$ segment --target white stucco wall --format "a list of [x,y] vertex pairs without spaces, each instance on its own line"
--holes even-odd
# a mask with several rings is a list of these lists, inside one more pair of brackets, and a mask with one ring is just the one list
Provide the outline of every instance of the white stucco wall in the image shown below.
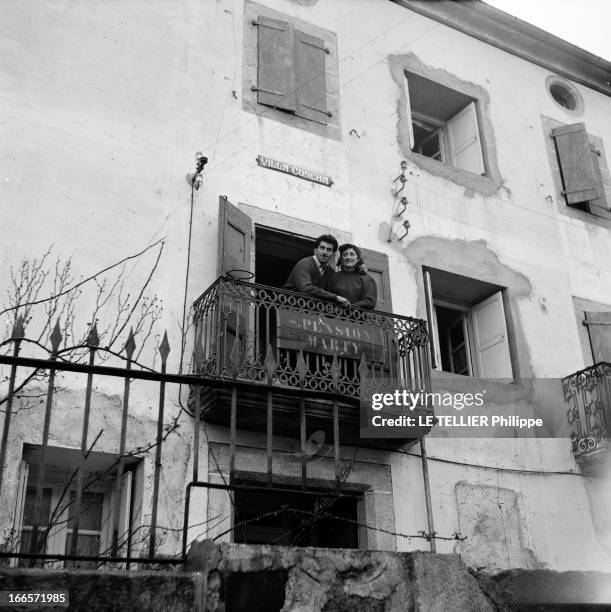
[[[545,148],[541,114],[564,123],[585,120],[589,132],[602,138],[611,152],[610,99],[577,84],[586,108],[582,118],[569,117],[545,93],[547,71],[384,0],[347,2],[266,0],[266,6],[337,34],[341,139],[329,139],[242,111],[243,0],[191,0],[176,4],[164,0],[82,3],[38,0],[32,3],[7,3],[0,31],[2,49],[0,179],[0,290],[6,288],[9,268],[54,246],[55,253],[73,258],[75,274],[85,277],[164,238],[164,251],[149,290],[164,299],[164,314],[158,330],[167,329],[172,347],[168,369],[177,368],[186,281],[188,305],[215,279],[218,196],[351,234],[354,242],[389,255],[394,311],[424,317],[420,263],[410,256],[410,243],[435,238],[467,245],[478,242],[505,268],[527,280],[531,290],[512,304],[523,341],[519,349],[523,375],[560,378],[584,366],[571,296],[610,304],[611,228],[560,214]],[[400,91],[391,74],[388,57],[411,54],[424,64],[485,90],[489,99],[488,115],[502,186],[485,195],[409,163],[407,217],[412,227],[406,240],[386,242],[393,207],[392,188],[403,156],[398,111]],[[460,529],[456,485],[461,482],[517,492],[524,547],[533,554],[474,560],[495,567],[542,564],[558,569],[609,568],[609,557],[597,549],[599,536],[588,519],[588,500],[582,478],[568,474],[524,474],[449,465],[431,460],[431,483],[437,531],[445,536]],[[430,456],[492,467],[557,472],[578,471],[565,441],[503,440],[487,446],[464,439],[460,449],[436,439],[430,443]],[[419,459],[392,454],[390,458],[397,532],[411,533],[426,528]],[[335,183],[330,189],[259,167],[254,159],[260,154],[330,175]],[[195,193],[189,279],[186,275],[191,192],[184,175],[193,171],[196,150],[210,157],[202,188]],[[126,283],[138,288],[152,267],[157,249],[126,266]],[[151,397],[144,395],[133,402],[142,415],[150,414]],[[425,548],[423,541],[397,538],[398,549]],[[440,544],[440,550],[460,549],[461,543]],[[483,261],[463,261],[476,271]],[[575,553],[570,544],[577,540],[583,546]],[[82,306],[82,326],[89,320]],[[213,439],[225,436],[213,429]]]

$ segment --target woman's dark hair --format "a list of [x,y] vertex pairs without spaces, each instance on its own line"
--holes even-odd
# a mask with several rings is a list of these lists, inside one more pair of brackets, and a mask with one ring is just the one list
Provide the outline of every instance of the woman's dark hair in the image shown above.
[[362,256],[360,248],[353,244],[349,243],[346,243],[339,246],[339,250],[340,256],[347,250],[349,249],[353,249],[357,255],[357,256],[360,260]]
[[346,243],[339,246],[340,257],[337,263],[340,270],[341,268],[341,257],[344,252],[349,249],[353,249],[357,256],[357,260],[355,270],[362,272],[361,268],[364,264],[360,248],[353,244],[349,243]]
[[314,247],[315,249],[319,246],[321,242],[326,242],[332,245],[334,254],[338,248],[338,243],[335,237],[329,234],[325,234],[320,236],[316,239]]

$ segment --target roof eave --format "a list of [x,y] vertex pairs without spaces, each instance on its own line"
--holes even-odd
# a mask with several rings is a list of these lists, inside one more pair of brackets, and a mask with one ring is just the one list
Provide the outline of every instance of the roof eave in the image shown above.
[[451,0],[390,0],[397,4],[519,57],[573,81],[591,88],[611,97],[611,62],[599,57],[479,0],[463,0],[459,2]]

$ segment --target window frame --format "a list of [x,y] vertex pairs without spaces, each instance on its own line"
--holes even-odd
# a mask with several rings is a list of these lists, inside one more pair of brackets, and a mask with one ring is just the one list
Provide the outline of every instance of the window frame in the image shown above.
[[[421,76],[409,71],[405,70],[406,110],[407,120],[409,124],[410,145],[413,153],[432,159],[458,170],[481,176],[487,175],[483,144],[480,133],[481,133],[479,114],[477,109],[478,100],[458,90],[431,79],[425,79],[438,85],[440,89],[451,89],[468,100],[465,105],[447,117],[434,117],[413,109],[412,98],[410,91],[410,75]],[[471,144],[475,144],[478,156],[476,169],[471,169],[457,165],[457,153],[458,145],[454,145],[453,140],[452,123],[461,115],[467,113],[471,118],[471,130],[473,134],[473,139]],[[437,134],[439,145],[439,159],[435,156],[428,155],[422,152],[422,144]],[[425,138],[416,142],[414,125],[420,123],[427,125],[422,129],[433,128]]]
[[[340,122],[338,66],[337,61],[337,39],[336,34],[300,19],[247,0],[244,6],[243,68],[242,91],[242,107],[244,111],[258,115],[323,136],[341,140]],[[314,37],[320,39],[328,51],[325,55],[325,108],[329,115],[325,125],[307,117],[309,113],[305,108],[298,109],[296,113],[259,102],[259,26],[254,24],[259,22],[261,18],[275,20],[287,23],[293,31],[301,33],[306,37]]]
[[[486,196],[493,196],[501,188],[504,180],[500,173],[495,141],[495,130],[490,117],[490,98],[486,89],[482,86],[460,79],[444,70],[433,68],[425,64],[412,53],[397,55],[390,55],[388,63],[390,74],[396,86],[398,117],[397,142],[404,159],[433,176],[437,176]],[[475,100],[479,132],[485,171],[484,175],[475,174],[438,161],[413,152],[411,146],[413,139],[411,120],[407,111],[410,106],[409,93],[406,76],[406,72],[415,74],[463,94]]]
[[[481,352],[478,346],[479,331],[476,316],[477,311],[495,300],[498,300],[501,317],[501,341],[490,344],[486,349],[501,343],[505,347],[506,353],[503,365],[508,370],[504,375],[493,377],[501,380],[514,381],[516,376],[516,369],[513,342],[510,336],[512,327],[508,318],[506,294],[507,289],[500,287],[488,296],[468,305],[445,299],[435,296],[431,274],[431,269],[424,267],[423,272],[427,317],[430,326],[431,352],[433,369],[442,372],[472,377],[483,377],[483,367],[481,357]],[[437,306],[462,314],[465,349],[467,361],[468,374],[461,374],[443,369],[442,348],[442,342],[447,339],[440,336],[438,321]],[[473,278],[471,279],[483,284],[483,281]],[[437,271],[444,273],[443,269]]]
[[[41,554],[69,555],[68,545],[69,537],[73,532],[70,510],[76,490],[76,483],[67,490],[64,482],[56,482],[47,474],[43,481],[42,490],[50,492],[49,514],[44,524],[39,525],[39,535],[49,527],[49,520],[53,513],[57,512],[46,538],[44,550]],[[111,529],[113,505],[113,499],[116,494],[116,468],[107,476],[92,486],[83,488],[83,494],[88,493],[102,495],[102,504],[100,528],[95,530],[79,527],[79,535],[95,535],[99,537],[99,549],[97,556],[103,557],[109,554],[112,538]],[[15,550],[25,552],[30,550],[21,550],[24,539],[21,533],[33,530],[33,526],[25,522],[28,511],[28,491],[35,490],[36,482],[27,459],[26,446],[36,449],[37,445],[25,445],[24,456],[20,463],[18,487],[13,522],[13,528],[15,535]],[[133,492],[134,481],[142,478],[135,479],[133,474],[141,468],[141,460],[128,464],[123,477],[119,507],[120,533],[126,519],[130,535],[127,542],[120,544],[120,549],[128,550],[132,544],[131,537],[137,527],[136,523],[140,513]],[[88,563],[90,562],[41,561],[41,567],[65,568],[74,567],[73,563]],[[72,458],[66,455],[61,459],[60,468],[72,470],[77,467]],[[76,449],[48,447],[74,453]],[[13,566],[19,565],[19,558],[11,561]],[[86,506],[81,505],[81,514]],[[119,457],[114,456],[118,464]]]
[[[587,206],[568,204],[563,192],[564,188],[561,165],[557,152],[556,141],[552,133],[555,129],[572,125],[541,114],[541,123],[545,146],[548,156],[549,165],[552,181],[554,199],[558,206],[558,210],[561,214],[609,229],[611,225],[611,219],[606,216],[600,216],[589,211]],[[611,204],[611,176],[608,165],[607,158],[602,138],[594,135],[588,131],[586,125],[586,131],[590,147],[597,149],[599,153],[597,156],[599,168],[602,176],[602,186],[608,208]]]

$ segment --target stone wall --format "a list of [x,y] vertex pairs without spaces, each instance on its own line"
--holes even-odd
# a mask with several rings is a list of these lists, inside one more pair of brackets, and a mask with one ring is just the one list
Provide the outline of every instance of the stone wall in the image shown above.
[[146,612],[156,610],[210,612],[344,612],[348,611],[385,612],[444,612],[450,610],[465,612],[507,612],[531,609],[535,605],[557,605],[570,603],[576,606],[611,603],[611,575],[593,572],[560,572],[514,570],[495,575],[486,575],[468,569],[459,556],[417,552],[413,553],[220,544],[204,541],[192,546],[182,571],[75,571],[28,569],[0,569],[0,591],[68,592],[71,610]]

